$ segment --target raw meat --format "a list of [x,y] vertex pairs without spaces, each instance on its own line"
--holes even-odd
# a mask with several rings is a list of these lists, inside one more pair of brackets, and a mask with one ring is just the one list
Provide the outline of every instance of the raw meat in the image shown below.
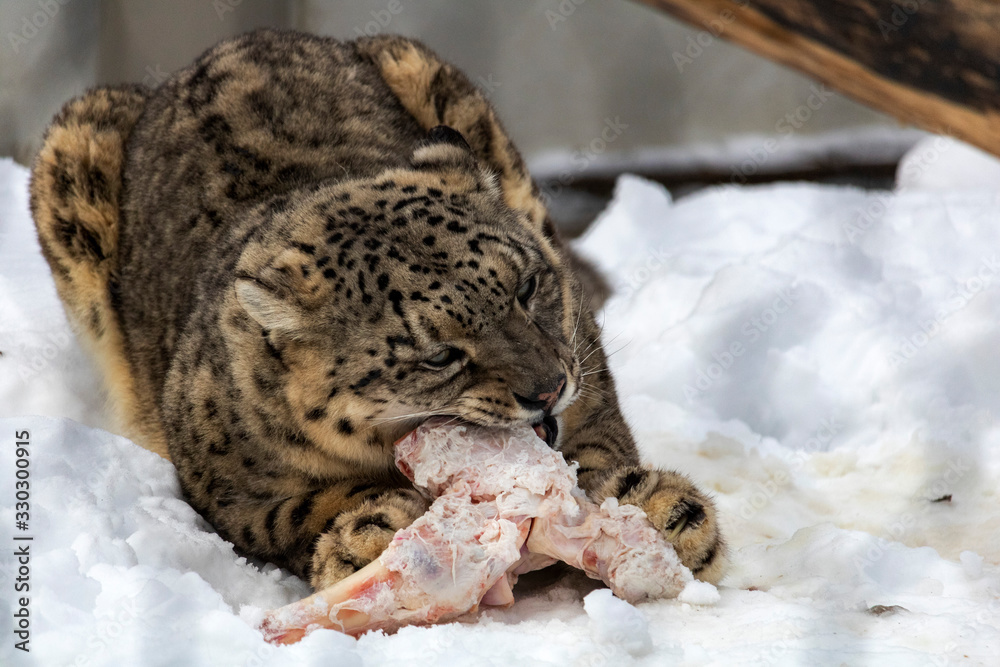
[[598,508],[577,486],[575,470],[527,426],[508,430],[497,430],[431,419],[396,444],[396,465],[421,489],[435,499],[427,513],[397,533],[381,557],[353,575],[308,598],[270,613],[261,625],[266,638],[277,643],[293,643],[314,628],[326,627],[357,635],[371,629],[392,630],[407,624],[427,624],[460,618],[484,605],[503,606],[514,602],[511,590],[519,575],[562,560],[605,582],[617,596],[631,602],[676,596],[693,577],[679,561],[673,549],[649,523],[640,508],[608,499]]

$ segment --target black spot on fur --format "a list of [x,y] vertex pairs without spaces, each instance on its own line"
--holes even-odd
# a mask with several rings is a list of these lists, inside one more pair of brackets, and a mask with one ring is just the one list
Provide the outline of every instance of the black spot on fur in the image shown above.
[[629,471],[620,481],[615,496],[620,499],[632,491],[640,484],[644,481],[647,473],[644,471]]
[[391,350],[395,350],[397,345],[402,345],[411,347],[415,344],[413,338],[406,336],[386,336],[386,342]]
[[427,197],[412,197],[399,200],[391,209],[394,213],[413,204],[420,202],[426,202],[428,201]]
[[315,498],[321,491],[317,489],[306,494],[291,512],[290,517],[292,525],[297,528],[301,527],[308,516],[311,513]]
[[351,390],[363,388],[368,385],[373,381],[381,377],[381,369],[374,369],[369,372],[355,384],[350,386]]
[[103,261],[106,257],[101,247],[100,241],[97,235],[75,218],[68,220],[56,216],[55,220],[61,245],[78,257],[86,253],[98,261]]
[[100,201],[111,201],[110,188],[108,179],[104,173],[99,167],[95,165],[90,168],[87,173],[87,194],[89,199],[92,203],[96,203]]
[[271,544],[277,544],[277,538],[275,533],[275,529],[277,517],[281,504],[277,502],[269,511],[265,519],[265,528],[267,532],[269,540]]
[[356,521],[354,527],[353,532],[358,532],[366,529],[370,527],[381,529],[391,530],[391,525],[388,520],[388,517],[383,513],[377,513],[360,517]]
[[[272,199],[268,206],[270,212],[275,213],[280,213],[286,210],[288,206],[289,200],[287,196],[280,196]],[[269,161],[264,160],[260,163],[256,163],[262,166],[265,162],[269,165]],[[262,170],[258,166],[258,170]]]
[[104,327],[100,309],[97,304],[92,304],[89,311],[88,325],[90,329],[98,339],[102,337],[104,333]]
[[401,306],[403,295],[397,290],[392,290],[388,296],[389,299],[392,304],[393,310],[401,319],[404,315]]
[[339,421],[338,425],[338,429],[342,435],[352,435],[354,432],[354,428],[352,424],[348,419],[344,418]]
[[217,456],[221,456],[228,455],[230,450],[229,447],[212,440],[209,444],[208,449],[209,453]]
[[[60,202],[65,202],[70,195],[74,193],[74,188],[73,181],[65,169],[57,165],[53,165],[51,172],[51,176],[54,183],[55,193]],[[57,153],[57,160],[60,158]]]
[[312,443],[306,437],[299,433],[287,433],[285,439],[286,442],[299,448],[304,448],[311,447]]
[[305,418],[310,421],[316,421],[324,418],[327,413],[325,407],[316,407],[306,413]]
[[346,497],[349,498],[374,488],[375,486],[374,484],[365,482],[366,483],[361,483],[354,486],[347,492]]
[[714,561],[720,548],[720,541],[716,539],[705,555],[701,558],[696,566],[692,568],[692,573],[696,575],[703,570]]

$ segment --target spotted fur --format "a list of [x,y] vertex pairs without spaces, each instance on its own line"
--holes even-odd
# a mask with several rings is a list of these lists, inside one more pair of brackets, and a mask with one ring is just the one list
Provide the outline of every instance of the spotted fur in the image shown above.
[[174,462],[188,501],[243,552],[278,563],[322,588],[363,566],[382,551],[393,533],[426,511],[426,502],[393,467],[392,443],[429,415],[443,414],[490,426],[556,421],[560,436],[552,443],[579,465],[580,482],[598,498],[613,496],[641,505],[701,578],[714,581],[722,575],[724,552],[712,501],[677,473],[641,468],[632,436],[620,413],[593,317],[569,252],[560,244],[522,160],[487,101],[465,76],[416,41],[382,36],[347,43],[290,32],[260,31],[221,43],[156,88],[100,88],[70,102],[53,122],[33,169],[30,197],[39,236],[67,311],[99,360],[128,435]]

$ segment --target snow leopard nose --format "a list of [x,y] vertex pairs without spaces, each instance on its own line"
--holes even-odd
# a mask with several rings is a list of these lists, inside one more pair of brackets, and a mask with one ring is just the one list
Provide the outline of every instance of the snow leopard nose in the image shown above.
[[544,391],[536,391],[533,398],[514,393],[514,397],[520,406],[529,410],[541,410],[547,413],[551,411],[561,396],[566,383],[566,375],[560,375],[555,384],[554,388]]

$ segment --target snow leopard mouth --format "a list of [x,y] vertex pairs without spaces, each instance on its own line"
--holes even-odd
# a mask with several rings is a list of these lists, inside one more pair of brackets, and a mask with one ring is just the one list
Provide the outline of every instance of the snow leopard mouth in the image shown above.
[[558,423],[556,417],[550,414],[545,416],[541,422],[533,425],[533,429],[540,439],[546,442],[547,445],[554,448],[557,440],[559,429]]

